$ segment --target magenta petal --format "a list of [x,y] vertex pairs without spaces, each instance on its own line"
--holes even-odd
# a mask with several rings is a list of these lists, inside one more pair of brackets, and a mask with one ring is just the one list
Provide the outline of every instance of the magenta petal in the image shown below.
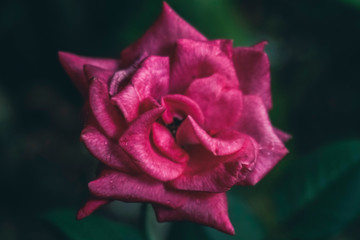
[[158,109],[151,110],[143,114],[136,119],[120,138],[119,143],[126,152],[131,155],[137,165],[146,173],[156,179],[163,181],[169,181],[181,175],[186,165],[182,163],[177,163],[172,161],[156,151],[151,143],[150,135],[152,124],[160,117],[164,110],[163,108],[156,108]]
[[177,39],[182,38],[186,38],[196,40],[206,40],[206,38],[194,28],[179,16],[175,12],[174,10],[170,8],[168,4],[164,2],[163,5],[163,9],[161,14],[157,20],[141,38],[124,50],[121,54],[121,59],[127,63],[131,63],[143,53],[146,52],[150,55],[169,55]]
[[85,145],[88,150],[99,160],[106,165],[113,168],[126,172],[132,173],[136,171],[136,167],[130,158],[121,148],[118,144],[105,136],[99,131],[94,127],[88,126],[83,129],[81,134],[81,138]]
[[122,112],[125,119],[128,123],[133,121],[134,119],[138,117],[139,113],[140,101],[139,95],[138,95],[136,90],[133,85],[129,84],[127,85],[126,85],[124,89],[119,92],[118,94],[111,98],[111,100],[121,111]]
[[249,135],[255,139],[260,146],[259,154],[252,172],[250,172],[246,179],[242,184],[255,184],[263,178],[288,152],[283,143],[275,133],[268,116],[267,110],[261,99],[256,96],[245,96],[242,117],[235,128],[239,131]]
[[210,40],[209,42],[213,43],[219,46],[222,51],[229,57],[232,58],[233,42],[233,40],[225,39],[217,39],[215,40]]
[[239,84],[237,78],[232,59],[223,51],[223,47],[210,41],[196,41],[188,39],[178,39],[171,67],[170,80],[170,93],[182,93],[194,79],[208,77],[216,73],[223,76],[226,81],[228,81],[229,85],[234,88],[237,88]]
[[270,65],[268,57],[266,53],[262,50],[266,42],[263,42],[253,47],[238,47],[233,49],[233,59],[236,70],[237,75],[240,83],[240,88],[245,95],[256,95],[261,97],[264,102],[267,109],[271,109],[272,105],[271,93],[270,88]]
[[177,131],[176,138],[178,144],[182,145],[191,144],[195,144],[199,143],[207,149],[217,156],[226,155],[234,153],[240,150],[242,147],[246,138],[246,136],[234,130],[224,130],[220,132],[213,137],[207,134],[194,120],[191,116],[188,116],[183,122],[180,126]]
[[129,67],[116,71],[114,75],[110,81],[109,82],[109,94],[112,96],[116,95],[122,87],[126,84],[127,84],[129,78],[136,72],[143,60],[147,57],[147,53],[143,53],[140,57],[135,60]]
[[133,76],[129,84],[124,87],[119,93],[112,97],[112,101],[116,104],[123,113],[127,122],[130,122],[137,118],[140,112],[141,103],[146,99],[151,98],[155,100],[166,94],[168,90],[169,76],[169,57],[150,56],[142,62],[140,67]]
[[89,101],[92,112],[98,123],[102,127],[104,131],[108,136],[112,138],[116,138],[123,132],[126,127],[126,123],[125,123],[120,111],[112,104],[109,98],[107,82],[110,75],[108,71],[94,66],[89,65],[85,65],[85,70],[87,75],[92,77],[93,81],[90,85],[89,94]]
[[116,59],[109,59],[93,58],[80,56],[73,54],[65,52],[58,52],[59,60],[61,64],[76,86],[81,93],[84,98],[88,95],[89,82],[86,78],[83,71],[83,66],[86,64],[94,65],[95,66],[110,70],[114,70],[118,67],[119,63]]
[[261,42],[256,44],[252,46],[254,49],[260,51],[264,51],[265,47],[268,43],[267,41],[263,41]]
[[182,206],[186,201],[187,197],[183,194],[172,190],[166,189],[162,182],[152,179],[146,175],[140,176],[139,175],[135,176],[124,173],[111,170],[105,170],[99,178],[89,183],[89,189],[93,195],[103,198],[108,198],[128,202],[147,202],[160,204],[174,208]]
[[175,95],[167,95],[162,98],[161,101],[162,104],[166,109],[162,116],[163,119],[166,124],[169,124],[173,122],[173,118],[185,119],[188,115],[192,116],[192,117],[199,125],[203,125],[204,123],[204,116],[198,104],[191,99],[183,95],[173,94]]
[[228,214],[228,208],[226,195],[225,193],[211,194],[204,194],[194,193],[188,197],[191,197],[182,207],[174,209],[167,208],[162,206],[153,205],[159,222],[178,220],[179,221],[183,220],[187,220],[206,225],[215,228],[228,234],[234,235],[235,233],[234,229],[230,221]]
[[140,99],[142,100],[147,97],[151,97],[155,99],[159,99],[160,97],[164,95],[168,92],[169,78],[169,57],[151,56],[143,61],[140,67],[137,71],[132,78],[131,83],[135,88],[138,94]]
[[78,220],[80,220],[88,216],[100,207],[110,202],[110,201],[106,199],[101,199],[93,198],[89,200],[85,203],[85,204],[78,212],[76,218]]
[[286,142],[292,138],[293,137],[289,134],[279,129],[275,128],[273,129],[275,133],[279,138],[281,141],[285,143]]
[[217,132],[225,127],[223,126],[230,127],[241,118],[242,96],[241,90],[230,88],[229,84],[222,76],[215,74],[209,77],[197,79],[191,83],[185,93],[185,95],[192,99],[200,106],[205,118],[205,124],[204,129],[209,132]]
[[256,142],[250,137],[247,136],[242,147],[239,151],[233,154],[225,156],[215,156],[211,153],[198,145],[192,146],[186,150],[191,157],[188,163],[187,167],[182,175],[168,183],[172,187],[180,190],[214,192],[225,192],[235,185],[247,175],[249,168],[251,168],[257,157],[258,147]]
[[189,158],[188,154],[180,147],[176,144],[175,140],[170,131],[164,126],[156,122],[152,124],[152,139],[154,144],[161,153],[173,161],[183,163],[181,162],[186,162]]

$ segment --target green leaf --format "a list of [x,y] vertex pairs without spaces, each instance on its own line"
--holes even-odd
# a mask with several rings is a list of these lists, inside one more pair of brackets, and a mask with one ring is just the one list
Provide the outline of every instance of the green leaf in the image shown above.
[[247,204],[236,191],[232,190],[227,193],[228,199],[229,209],[229,213],[231,221],[235,229],[235,236],[231,236],[229,235],[208,227],[206,227],[206,231],[210,239],[215,240],[237,240],[235,239],[244,240],[259,240],[264,239],[264,230],[262,225],[257,218],[252,212],[250,207]]
[[65,208],[63,209],[59,209],[49,212],[44,215],[45,220],[46,220],[60,229],[69,239],[76,240],[121,240],[143,240],[138,229],[130,225],[122,223],[115,222],[94,214],[80,221],[75,220],[76,211],[72,209]]
[[276,200],[279,219],[282,224],[283,229],[293,238],[308,239],[317,239],[329,236],[338,232],[352,220],[359,216],[360,210],[360,140],[339,142],[322,148],[307,156],[294,162],[287,172],[279,179]]
[[169,232],[171,224],[170,222],[159,223],[156,218],[155,213],[151,205],[147,203],[146,207],[145,222],[145,228],[148,240],[163,240],[167,239]]

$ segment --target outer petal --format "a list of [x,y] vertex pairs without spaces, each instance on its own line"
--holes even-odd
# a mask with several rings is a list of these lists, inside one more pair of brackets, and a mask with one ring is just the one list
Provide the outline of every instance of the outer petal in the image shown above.
[[168,55],[172,50],[177,39],[182,38],[186,38],[196,40],[206,40],[206,38],[194,28],[179,16],[170,8],[168,4],[164,2],[162,12],[160,16],[157,20],[141,38],[133,44],[124,50],[121,54],[121,59],[127,63],[131,63],[143,53],[146,52],[150,55]]
[[172,135],[170,131],[164,126],[156,122],[152,124],[152,139],[154,144],[161,153],[173,161],[182,163],[183,162],[187,162],[189,158],[188,154],[180,147],[176,144],[175,140]]
[[186,165],[182,163],[177,163],[172,161],[156,151],[153,147],[150,140],[150,135],[152,124],[160,117],[164,110],[163,108],[156,108],[158,109],[151,110],[145,113],[135,120],[121,137],[119,143],[126,152],[131,155],[137,165],[146,173],[156,179],[163,181],[171,180],[181,175]]
[[107,169],[102,172],[101,177],[89,183],[89,189],[93,195],[103,198],[108,198],[128,202],[148,202],[155,203],[174,208],[182,206],[186,202],[187,198],[181,193],[173,190],[169,190],[164,187],[163,183],[153,179],[145,175],[139,176],[141,175],[134,176],[123,173]]
[[193,144],[197,144],[199,143],[214,154],[214,155],[219,156],[231,154],[239,151],[242,147],[246,138],[246,136],[234,130],[224,130],[220,132],[213,137],[207,134],[195,121],[191,116],[188,116],[183,122],[178,129],[176,136],[177,143],[181,145]]
[[110,70],[114,70],[119,66],[119,61],[112,59],[93,58],[80,56],[73,54],[65,52],[58,52],[59,60],[61,64],[76,86],[84,98],[88,95],[89,81],[85,76],[83,70],[83,66],[86,64],[94,65],[95,66]]
[[192,99],[200,106],[205,118],[205,130],[209,132],[214,133],[226,127],[230,127],[241,118],[242,96],[241,90],[230,88],[229,83],[223,78],[225,77],[215,74],[209,77],[197,79],[191,83],[185,93],[185,95]]
[[171,67],[170,84],[170,93],[181,93],[185,91],[188,86],[194,79],[208,77],[215,73],[217,73],[225,77],[231,87],[237,88],[239,84],[237,78],[232,59],[223,51],[223,47],[220,45],[210,41],[196,41],[188,39],[179,39],[177,43]]
[[88,216],[100,207],[110,202],[109,200],[105,199],[95,198],[91,198],[91,199],[87,201],[83,207],[78,211],[76,218],[78,220],[80,220]]
[[163,119],[166,124],[169,124],[173,122],[173,118],[177,117],[182,120],[183,119],[185,119],[188,115],[192,116],[195,121],[200,125],[204,125],[204,116],[198,104],[191,99],[183,95],[173,94],[175,95],[168,95],[164,96],[161,100],[162,106],[164,106],[166,109],[162,116]]
[[252,172],[250,172],[245,181],[240,184],[255,184],[263,178],[288,152],[283,143],[275,133],[268,116],[267,110],[260,98],[256,96],[245,96],[244,101],[243,114],[241,119],[236,126],[237,131],[243,132],[253,137],[260,145],[260,149],[257,160]]
[[122,149],[118,144],[105,136],[99,131],[94,127],[88,126],[81,132],[81,139],[84,143],[87,149],[99,160],[106,165],[112,168],[120,170],[125,172],[132,173],[137,172],[137,167],[130,158]]
[[274,129],[273,129],[275,133],[279,138],[281,141],[285,143],[286,142],[292,138],[293,137],[289,134],[281,130],[274,127]]
[[126,124],[123,117],[120,112],[111,102],[109,98],[108,87],[107,83],[113,72],[106,70],[90,65],[85,65],[84,70],[89,79],[93,79],[89,91],[89,101],[91,109],[98,123],[103,129],[108,136],[112,138],[116,138],[123,132],[126,127]]
[[228,234],[234,235],[235,233],[234,229],[229,219],[228,214],[228,208],[226,195],[225,193],[213,194],[207,194],[193,193],[190,197],[186,204],[179,208],[175,209],[171,209],[157,205],[153,205],[159,222],[177,220],[188,220],[207,225],[211,227],[215,228]]
[[192,146],[187,149],[187,151],[191,157],[187,167],[183,174],[177,178],[169,182],[169,185],[180,190],[195,191],[218,192],[226,192],[246,176],[247,172],[252,166],[256,159],[258,148],[257,144],[251,137],[247,137],[241,149],[237,152],[233,154],[225,156],[215,156],[210,152],[199,146]]
[[270,65],[268,57],[266,53],[262,50],[267,42],[263,42],[258,44],[253,47],[238,47],[233,49],[233,59],[236,70],[237,75],[240,83],[240,88],[244,94],[249,95],[256,95],[261,97],[264,102],[267,109],[271,109],[272,105],[271,93],[270,88]]

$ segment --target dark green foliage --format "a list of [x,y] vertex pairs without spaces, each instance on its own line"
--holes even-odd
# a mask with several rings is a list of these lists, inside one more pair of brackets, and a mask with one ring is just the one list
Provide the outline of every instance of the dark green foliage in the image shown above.
[[63,208],[54,210],[44,215],[45,219],[60,229],[69,239],[74,240],[139,240],[143,240],[140,229],[134,227],[128,224],[124,223],[115,222],[103,217],[99,216],[95,214],[78,222],[75,218],[76,210]]

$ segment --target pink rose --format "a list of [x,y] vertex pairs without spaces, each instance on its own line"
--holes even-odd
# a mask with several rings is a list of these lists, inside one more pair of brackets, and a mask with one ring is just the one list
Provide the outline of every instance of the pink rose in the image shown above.
[[226,192],[235,185],[253,185],[263,178],[287,152],[282,141],[287,139],[288,135],[274,128],[269,120],[268,113],[272,106],[270,84],[269,60],[264,51],[265,42],[249,47],[233,47],[231,40],[209,40],[177,15],[165,2],[162,14],[149,30],[137,41],[122,51],[120,59],[103,59],[84,57],[59,51],[60,62],[84,97],[85,101],[86,123],[81,135],[82,140],[87,148],[101,163],[101,170],[97,179],[88,184],[92,197],[78,213],[78,219],[86,217],[96,209],[112,200],[118,200],[128,202],[150,202],[154,208],[159,221],[180,220],[188,220],[207,225],[230,234],[234,234],[234,229],[229,219]]

